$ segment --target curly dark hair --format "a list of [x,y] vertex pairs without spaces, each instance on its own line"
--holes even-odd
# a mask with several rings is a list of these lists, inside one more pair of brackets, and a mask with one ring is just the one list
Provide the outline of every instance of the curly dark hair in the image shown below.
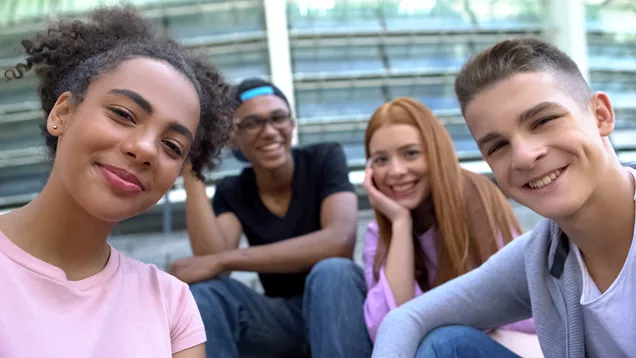
[[[143,19],[132,6],[96,9],[91,13],[88,21],[63,20],[51,25],[47,30],[39,33],[32,39],[26,39],[21,42],[27,55],[25,63],[20,63],[4,73],[7,79],[24,77],[25,72],[33,70],[39,80],[38,93],[46,119],[60,95],[70,90],[74,101],[81,102],[90,83],[98,76],[113,69],[126,60],[143,57],[164,61],[187,77],[198,91],[201,110],[200,122],[189,155],[193,173],[203,181],[202,169],[207,166],[212,169],[216,166],[220,151],[227,142],[232,128],[232,114],[237,105],[231,94],[231,87],[214,66],[208,63],[206,59],[186,51],[173,39],[159,31],[147,20]],[[50,153],[53,158],[57,148],[57,138],[48,132],[45,120],[41,130]]]

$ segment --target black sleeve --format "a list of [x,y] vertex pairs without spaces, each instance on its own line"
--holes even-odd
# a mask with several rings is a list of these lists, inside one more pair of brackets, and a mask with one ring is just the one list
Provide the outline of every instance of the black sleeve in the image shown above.
[[322,176],[320,182],[320,199],[323,200],[332,194],[340,192],[354,192],[354,188],[349,179],[348,172],[349,172],[345,154],[340,144],[334,143],[326,146],[323,158],[321,172]]
[[214,195],[212,200],[212,204],[216,217],[226,212],[234,212],[230,205],[231,199],[234,195],[233,190],[234,186],[229,182],[231,178],[226,178],[219,181],[216,186]]

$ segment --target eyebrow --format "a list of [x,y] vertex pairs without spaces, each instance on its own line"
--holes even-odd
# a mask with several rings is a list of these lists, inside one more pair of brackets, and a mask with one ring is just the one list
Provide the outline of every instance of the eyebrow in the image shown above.
[[[402,146],[398,148],[398,151],[401,151],[412,147],[416,147],[421,148],[422,146],[421,144],[415,143],[409,143],[407,144]],[[375,152],[374,152],[370,155],[373,156],[381,154],[386,154],[386,151],[382,150],[380,150]]]
[[[528,109],[521,113],[518,117],[518,122],[521,126],[537,115],[546,110],[558,108],[563,108],[559,104],[552,102],[548,101],[544,101]],[[480,149],[489,142],[493,141],[503,136],[496,132],[491,132],[477,140],[477,144]]]
[[185,136],[189,139],[190,142],[194,142],[194,136],[192,132],[186,127],[180,124],[177,123],[173,123],[169,125],[169,130],[176,132]]
[[151,104],[141,95],[133,90],[123,89],[113,89],[108,92],[119,95],[127,97],[132,100],[136,103],[145,111],[149,114],[153,113],[153,108]]
[[[132,90],[124,89],[111,89],[110,93],[126,96],[132,100],[136,103],[145,111],[149,114],[153,113],[154,110],[152,106],[143,96],[136,92]],[[170,124],[168,130],[176,132],[185,136],[192,142],[194,141],[194,136],[192,132],[186,127],[180,124],[176,123]]]

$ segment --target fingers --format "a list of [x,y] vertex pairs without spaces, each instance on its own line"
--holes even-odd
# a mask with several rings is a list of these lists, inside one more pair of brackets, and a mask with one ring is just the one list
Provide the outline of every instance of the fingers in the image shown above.
[[192,169],[192,165],[190,156],[186,156],[185,160],[184,161],[184,166],[188,169]]
[[192,165],[189,158],[186,158],[183,165],[182,170],[183,173],[189,173],[192,169]]
[[363,185],[367,190],[371,190],[371,188],[374,188],[373,181],[372,182],[373,175],[373,171],[371,167],[371,161],[370,159],[366,161],[365,170],[365,176],[364,178]]
[[365,177],[363,182],[363,186],[367,189],[369,202],[373,208],[381,211],[386,215],[393,211],[398,204],[388,197],[383,193],[374,185],[373,180],[373,170],[371,164],[371,160],[368,160],[365,167]]

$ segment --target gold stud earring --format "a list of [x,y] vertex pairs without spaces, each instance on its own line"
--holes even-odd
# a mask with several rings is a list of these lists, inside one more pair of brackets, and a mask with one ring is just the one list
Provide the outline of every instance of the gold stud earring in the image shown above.
[[57,126],[55,124],[52,128],[55,130],[56,128],[57,130]]

